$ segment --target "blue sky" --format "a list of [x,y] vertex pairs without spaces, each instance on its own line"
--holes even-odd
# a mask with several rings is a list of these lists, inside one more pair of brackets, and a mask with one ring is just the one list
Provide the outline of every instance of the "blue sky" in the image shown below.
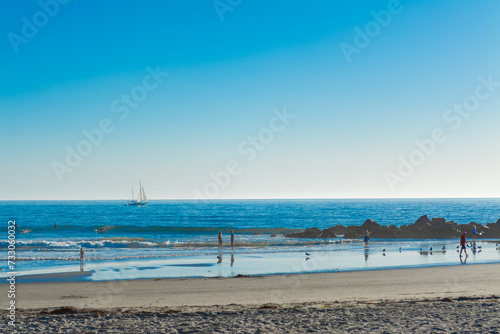
[[[489,1],[347,1],[218,1],[62,1],[0,1],[0,118],[0,199],[128,199],[131,187],[142,181],[151,199],[191,199],[197,193],[208,198],[498,197],[500,187],[499,164],[500,86],[486,87],[483,82],[500,82],[499,1]],[[91,144],[82,132],[97,129],[103,120],[110,120],[112,128],[96,144]],[[434,145],[427,155],[414,141],[431,138],[434,129],[441,129],[447,139]],[[121,96],[147,92],[122,120],[116,106],[126,107]],[[68,148],[77,152],[79,146],[91,149],[74,168],[67,164]],[[457,124],[457,113],[446,114],[456,104],[479,102]],[[270,123],[283,111],[294,116],[269,138]],[[157,69],[165,74],[151,91],[143,87],[154,82],[150,72]],[[366,46],[357,47],[356,40],[359,29],[370,39]],[[250,136],[259,140],[253,159],[249,159]],[[346,58],[340,45],[355,46],[359,51]],[[239,171],[229,175],[227,164],[236,161]],[[488,96],[479,100],[475,96],[477,90]],[[373,13],[386,19],[378,23]],[[410,163],[411,172],[405,173],[405,164]]]

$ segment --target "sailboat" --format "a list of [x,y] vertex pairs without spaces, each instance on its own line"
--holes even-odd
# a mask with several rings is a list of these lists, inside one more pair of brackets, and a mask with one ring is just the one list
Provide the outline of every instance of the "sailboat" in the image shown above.
[[136,200],[134,197],[134,192],[132,187],[132,200],[127,203],[127,205],[138,206],[143,206],[147,205],[148,201],[146,194],[143,187],[142,188],[142,184],[140,182],[140,187],[139,194]]

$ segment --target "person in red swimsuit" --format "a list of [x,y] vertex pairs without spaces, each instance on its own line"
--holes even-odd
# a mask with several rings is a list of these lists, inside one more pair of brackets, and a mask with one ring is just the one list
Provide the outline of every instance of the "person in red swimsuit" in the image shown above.
[[466,232],[464,232],[460,239],[460,244],[461,248],[460,253],[460,258],[462,255],[462,251],[465,251],[466,258],[468,256],[466,250]]

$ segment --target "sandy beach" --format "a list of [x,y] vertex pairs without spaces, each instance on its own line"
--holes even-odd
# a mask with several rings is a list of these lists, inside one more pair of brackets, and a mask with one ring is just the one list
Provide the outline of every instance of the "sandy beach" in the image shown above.
[[[498,333],[500,329],[498,321],[500,288],[498,283],[500,264],[478,265],[311,274],[285,275],[253,277],[165,279],[95,282],[18,283],[16,298],[16,332],[25,332],[32,328],[43,328],[48,332],[100,332],[109,331],[186,333],[195,332],[305,332],[309,330],[320,332],[332,331],[369,332],[406,332],[473,331]],[[49,314],[63,306],[73,307],[63,314]],[[7,295],[7,285],[1,284],[0,294]]]

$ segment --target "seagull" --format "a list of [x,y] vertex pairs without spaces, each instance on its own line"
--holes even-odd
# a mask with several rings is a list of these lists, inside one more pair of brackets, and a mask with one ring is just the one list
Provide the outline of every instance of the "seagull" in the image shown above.
[[456,248],[458,249],[459,248],[459,244]]
[[305,253],[308,257],[310,254],[311,253],[305,252]]
[[446,246],[443,246],[442,249],[443,251],[446,250]]
[[483,247],[481,246],[476,247],[480,249]]

